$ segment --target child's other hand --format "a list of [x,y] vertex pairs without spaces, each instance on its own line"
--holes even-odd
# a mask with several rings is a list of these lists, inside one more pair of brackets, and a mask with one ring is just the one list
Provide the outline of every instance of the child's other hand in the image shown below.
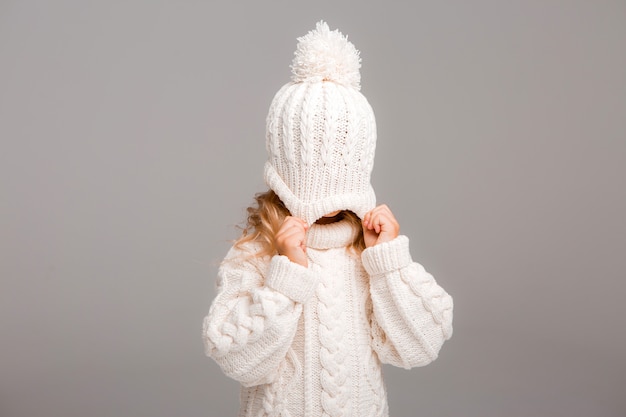
[[283,255],[288,257],[290,261],[301,265],[308,268],[308,263],[306,253],[306,247],[305,243],[306,239],[306,231],[309,227],[304,220],[291,216],[287,216],[284,220],[275,237],[276,247],[279,255]]
[[395,218],[389,207],[383,204],[376,207],[367,213],[362,220],[364,236],[366,247],[371,247],[375,245],[395,239],[399,234],[399,224]]

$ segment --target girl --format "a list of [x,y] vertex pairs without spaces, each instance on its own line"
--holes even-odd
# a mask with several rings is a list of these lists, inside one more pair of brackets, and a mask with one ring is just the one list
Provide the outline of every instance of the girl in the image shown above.
[[267,119],[266,142],[268,156],[263,177],[271,190],[256,196],[256,205],[248,209],[248,221],[242,237],[233,245],[218,270],[217,295],[202,326],[206,354],[215,360],[226,375],[241,383],[239,416],[389,416],[381,363],[407,368],[425,365],[436,359],[443,342],[452,336],[452,299],[425,269],[411,258],[408,237],[399,234],[399,225],[388,206],[377,205],[370,181],[376,140],[374,113],[360,90],[360,54],[342,34],[319,21],[317,27],[299,40],[292,67],[293,80],[281,88],[273,99]]

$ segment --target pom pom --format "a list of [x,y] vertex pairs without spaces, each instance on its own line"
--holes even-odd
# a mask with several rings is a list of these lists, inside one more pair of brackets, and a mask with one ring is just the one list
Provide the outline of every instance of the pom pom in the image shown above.
[[358,51],[352,43],[347,40],[347,36],[345,36],[337,30],[331,31],[324,21],[317,22],[316,28],[298,39],[297,47],[291,68],[293,74],[291,79],[295,82],[309,82],[330,81],[340,84],[350,86],[358,90],[360,89],[360,75],[361,59]]

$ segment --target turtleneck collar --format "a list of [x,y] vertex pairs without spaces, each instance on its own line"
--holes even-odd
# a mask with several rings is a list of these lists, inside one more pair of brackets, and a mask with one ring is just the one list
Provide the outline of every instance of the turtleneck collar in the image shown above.
[[359,230],[346,220],[342,220],[337,222],[323,225],[314,223],[312,224],[307,233],[307,237],[306,246],[315,249],[326,249],[342,247],[347,247],[353,242],[359,232]]

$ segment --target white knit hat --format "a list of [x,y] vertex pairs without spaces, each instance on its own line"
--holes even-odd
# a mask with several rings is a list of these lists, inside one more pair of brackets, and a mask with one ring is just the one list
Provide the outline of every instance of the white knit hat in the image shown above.
[[351,210],[362,218],[376,203],[374,191],[370,183],[370,177],[373,166],[376,141],[376,130],[374,114],[367,100],[360,92],[360,59],[358,50],[338,30],[330,31],[326,22],[320,21],[314,30],[299,39],[292,65],[292,81],[283,86],[274,97],[267,117],[266,144],[268,155],[264,175],[266,183],[280,198],[293,215],[303,219],[310,224],[326,214],[338,210]]

